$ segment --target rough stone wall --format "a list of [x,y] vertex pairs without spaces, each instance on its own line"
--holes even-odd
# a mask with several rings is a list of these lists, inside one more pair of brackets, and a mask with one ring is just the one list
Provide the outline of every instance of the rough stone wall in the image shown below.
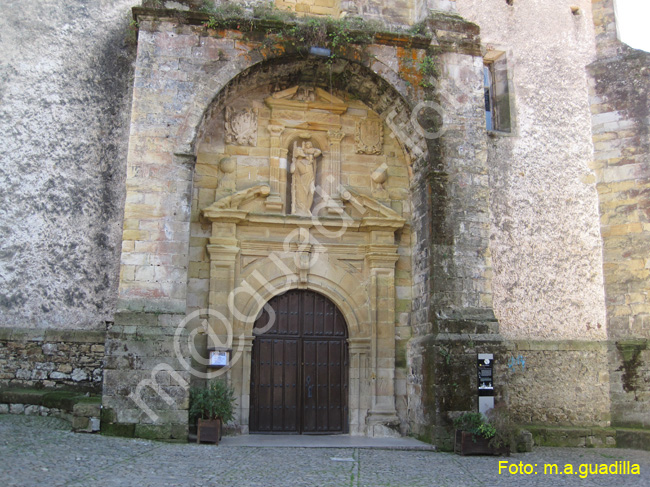
[[[434,58],[440,74],[435,81],[437,100],[443,124],[438,135],[429,139],[432,157],[421,166],[415,166],[416,177],[413,186],[418,234],[414,250],[414,335],[408,354],[410,369],[408,378],[409,414],[412,432],[443,447],[448,444],[448,429],[451,425],[450,414],[476,405],[475,389],[470,388],[466,377],[475,375],[476,357],[470,358],[475,345],[469,345],[471,332],[475,341],[481,341],[484,352],[497,351],[501,337],[494,334],[497,327],[492,311],[490,251],[488,247],[490,227],[487,154],[483,112],[482,67],[477,26],[456,17],[439,14],[431,20],[437,42],[445,38],[458,40],[456,51],[441,53]],[[424,210],[420,203],[425,198],[423,193],[418,193],[422,184],[430,194]],[[443,348],[459,359],[440,359]]]
[[507,353],[501,356],[496,363],[495,376],[503,385],[507,402],[515,420],[522,424],[542,424],[548,426],[609,426],[610,417],[608,359],[606,342],[576,341],[566,341],[520,341],[509,344]]
[[612,424],[616,426],[638,428],[650,428],[650,419],[648,413],[650,402],[650,339],[632,339],[622,340],[618,339],[610,345],[609,362],[611,409]]
[[340,9],[348,15],[361,16],[367,19],[373,19],[380,20],[388,24],[407,25],[413,24],[416,20],[417,16],[417,12],[422,10],[421,5],[422,2],[417,0],[340,0]]
[[275,5],[279,8],[285,10],[292,10],[300,14],[309,15],[324,15],[336,18],[340,15],[340,0],[276,0]]
[[592,0],[591,5],[597,54],[599,58],[606,58],[617,54],[627,47],[618,40],[615,12],[614,0]]
[[[186,336],[182,327],[178,335],[178,326],[184,315],[118,312],[115,316],[115,322],[106,333],[106,353],[102,394],[102,432],[113,435],[171,439],[186,441],[188,432],[189,384],[190,375],[179,362],[179,356],[174,345],[180,346]],[[179,355],[184,360],[185,355]]]
[[0,388],[12,387],[27,388],[70,388],[93,391],[101,391],[105,333],[98,331],[73,331],[41,330],[14,328],[1,328],[0,333]]
[[596,27],[599,59],[589,66],[594,156],[592,165],[600,198],[601,230],[603,241],[604,274],[610,344],[610,366],[612,419],[613,425],[650,427],[650,418],[647,412],[650,405],[650,275],[650,132],[648,120],[650,112],[650,54],[632,49],[617,40],[612,0],[594,2],[594,23]]
[[500,332],[505,338],[572,339],[605,339],[606,331],[597,195],[589,165],[592,153],[587,85],[585,66],[593,60],[595,52],[589,0],[573,2],[580,7],[580,15],[574,15],[566,2],[541,0],[521,2],[515,1],[511,7],[503,0],[457,0],[458,14],[480,25],[482,46],[505,52],[512,85],[511,98],[515,128],[511,134],[492,133],[488,140],[488,160],[490,184],[490,207],[492,218],[491,248],[494,277],[492,284],[495,314],[500,324]]
[[0,231],[0,325],[39,328],[102,328],[113,312],[118,273],[127,135],[134,44],[130,39],[129,16],[134,0],[45,2],[37,0],[4,2],[0,28],[3,34],[0,52],[0,118],[4,121],[0,126],[0,203],[2,218]]
[[[504,53],[508,67],[511,110],[513,129],[508,133],[482,131],[487,142],[491,234],[490,249],[494,276],[491,291],[500,335],[508,341],[499,343],[497,335],[458,335],[459,343],[446,345],[444,333],[434,345],[463,355],[459,345],[482,340],[484,346],[476,350],[495,353],[497,393],[522,422],[564,425],[606,425],[609,420],[606,331],[597,195],[589,165],[591,159],[590,120],[585,66],[593,60],[595,51],[589,1],[578,2],[581,12],[575,16],[565,2],[519,2],[456,0],[456,10],[462,17],[479,24],[483,54],[498,50]],[[476,409],[458,392],[451,394],[444,383],[423,400],[441,414],[436,428],[449,427],[449,414],[464,409]],[[436,365],[444,374],[445,366],[434,351],[429,358],[425,354],[425,370]],[[526,368],[515,374],[507,365],[515,356],[526,360]],[[477,394],[455,378],[445,382],[456,383],[468,398]],[[557,344],[561,339],[594,340],[572,346]],[[475,360],[466,360],[464,366],[473,372],[476,368]],[[444,439],[444,431],[433,432]],[[526,340],[538,339],[533,346]]]

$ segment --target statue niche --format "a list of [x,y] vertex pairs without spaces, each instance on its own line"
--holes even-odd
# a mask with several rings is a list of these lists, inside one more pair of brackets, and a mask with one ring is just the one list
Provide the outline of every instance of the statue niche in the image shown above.
[[293,143],[292,160],[289,171],[291,175],[291,213],[304,216],[312,216],[311,209],[314,199],[317,168],[317,160],[322,154],[321,150],[314,146],[312,142],[308,140],[298,145],[298,140]]

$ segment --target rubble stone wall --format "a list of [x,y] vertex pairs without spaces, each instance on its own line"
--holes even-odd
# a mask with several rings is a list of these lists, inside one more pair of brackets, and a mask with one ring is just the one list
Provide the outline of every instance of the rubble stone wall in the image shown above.
[[0,387],[51,388],[77,388],[93,391],[101,391],[103,373],[104,345],[105,332],[101,331],[77,331],[37,330],[14,328],[2,328],[0,332]]

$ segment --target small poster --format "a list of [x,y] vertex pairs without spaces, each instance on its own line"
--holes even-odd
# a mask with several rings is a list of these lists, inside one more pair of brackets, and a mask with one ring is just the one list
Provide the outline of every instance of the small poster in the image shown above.
[[209,365],[213,367],[223,367],[228,365],[228,351],[210,351]]

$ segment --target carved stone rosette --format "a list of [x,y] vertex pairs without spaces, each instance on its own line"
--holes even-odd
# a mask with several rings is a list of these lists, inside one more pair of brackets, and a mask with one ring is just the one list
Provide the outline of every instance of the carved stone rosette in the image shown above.
[[383,150],[383,123],[381,120],[367,119],[357,122],[355,134],[356,150],[357,153],[373,154],[381,154]]
[[237,110],[232,107],[226,107],[225,116],[225,143],[231,144],[255,146],[257,139],[257,113],[255,109],[247,108],[241,110]]

